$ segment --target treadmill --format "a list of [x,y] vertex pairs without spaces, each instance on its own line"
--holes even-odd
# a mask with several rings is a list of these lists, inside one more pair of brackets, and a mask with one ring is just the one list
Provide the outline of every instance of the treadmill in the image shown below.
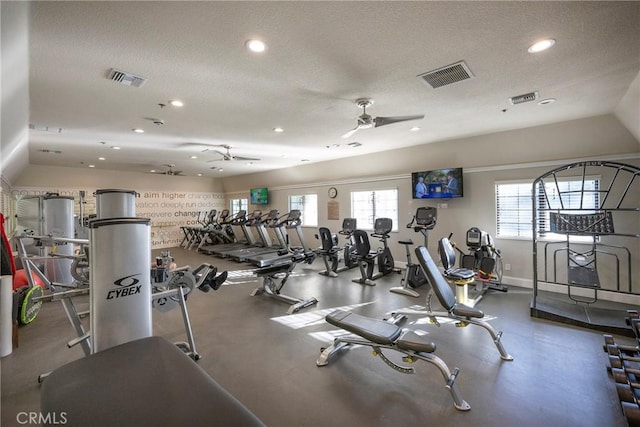
[[[206,253],[221,256],[222,253],[249,246],[255,244],[255,237],[247,230],[245,225],[248,220],[245,210],[241,210],[232,217],[220,224],[240,227],[245,237],[245,240],[232,243],[214,245],[204,246],[200,248],[201,251]],[[237,233],[233,232],[236,236]]]
[[[293,253],[307,253],[311,251],[307,245],[302,231],[301,210],[291,210],[284,221],[279,221],[276,229],[282,236],[286,245],[286,249],[277,253],[272,253],[250,258],[247,260],[260,267],[272,266],[284,263],[289,263]],[[290,247],[288,240],[288,229],[295,229],[297,235],[302,247]]]
[[268,253],[274,253],[286,248],[279,245],[274,245],[269,235],[265,225],[278,220],[279,211],[277,209],[273,209],[266,214],[253,219],[255,220],[247,224],[248,226],[256,228],[261,242],[252,247],[246,247],[227,253],[228,256],[239,262],[245,262],[250,257]]
[[275,261],[280,260],[291,260],[291,254],[288,242],[288,235],[286,230],[286,226],[295,220],[296,214],[299,218],[298,210],[293,211],[285,214],[268,224],[268,228],[273,228],[276,236],[280,244],[280,250],[276,252],[272,252],[253,255],[247,258],[247,261],[259,267],[274,265]]

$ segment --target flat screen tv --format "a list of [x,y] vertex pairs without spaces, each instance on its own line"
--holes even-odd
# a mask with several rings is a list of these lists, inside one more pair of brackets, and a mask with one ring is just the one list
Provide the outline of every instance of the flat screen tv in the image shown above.
[[416,172],[412,173],[412,191],[413,199],[451,198],[463,197],[463,172],[462,168],[450,168],[448,169],[441,169],[428,171]]
[[250,200],[251,204],[256,205],[264,205],[268,204],[268,189],[264,187],[262,188],[254,188],[250,189]]

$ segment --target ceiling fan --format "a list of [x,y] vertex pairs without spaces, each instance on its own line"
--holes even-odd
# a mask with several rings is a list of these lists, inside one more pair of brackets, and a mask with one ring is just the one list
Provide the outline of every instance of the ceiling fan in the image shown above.
[[364,98],[360,98],[355,101],[356,104],[363,109],[363,114],[357,118],[357,126],[353,129],[341,136],[345,139],[351,137],[355,132],[361,129],[367,129],[373,127],[377,127],[405,121],[424,119],[424,115],[401,116],[387,117],[373,117],[366,113],[366,108],[374,103],[374,99]]
[[221,147],[226,149],[226,152],[218,150],[212,149],[206,149],[202,152],[213,152],[223,157],[211,160],[207,162],[222,161],[230,161],[234,160],[245,161],[257,161],[262,159],[242,156],[235,156],[230,153],[231,146],[222,144],[224,145],[217,145],[217,147]]
[[164,164],[163,166],[169,167],[168,168],[168,170],[164,171],[152,171],[151,173],[170,176],[184,176],[182,171],[176,171],[172,169],[176,167],[176,165],[174,164]]

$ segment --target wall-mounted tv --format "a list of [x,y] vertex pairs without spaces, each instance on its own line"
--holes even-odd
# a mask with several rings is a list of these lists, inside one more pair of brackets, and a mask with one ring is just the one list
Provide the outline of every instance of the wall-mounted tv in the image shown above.
[[450,198],[457,198],[463,196],[463,172],[462,168],[451,168],[447,169],[441,169],[428,171],[416,172],[412,173],[412,191],[413,199]]
[[265,187],[261,188],[254,188],[250,189],[250,200],[251,204],[256,205],[264,205],[268,204],[268,189]]

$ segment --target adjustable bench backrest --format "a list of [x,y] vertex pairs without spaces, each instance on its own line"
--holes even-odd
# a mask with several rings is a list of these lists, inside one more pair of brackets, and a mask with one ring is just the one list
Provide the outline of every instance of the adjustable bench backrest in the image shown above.
[[416,256],[420,265],[424,272],[439,302],[447,311],[451,311],[454,307],[456,303],[455,295],[447,282],[439,270],[428,251],[424,246],[418,246],[415,250]]
[[455,251],[451,243],[448,238],[441,238],[438,244],[441,260],[445,271],[449,270],[455,267],[456,256]]

